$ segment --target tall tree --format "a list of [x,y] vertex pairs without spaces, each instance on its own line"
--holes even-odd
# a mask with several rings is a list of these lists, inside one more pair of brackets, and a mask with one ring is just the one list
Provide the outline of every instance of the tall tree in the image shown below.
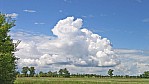
[[33,77],[35,74],[35,68],[34,67],[30,67],[29,69],[30,73],[30,77]]
[[115,70],[110,69],[108,70],[108,74],[111,78],[113,74],[113,72]]
[[3,14],[0,13],[0,83],[3,84],[13,84],[16,78],[16,70],[15,72],[16,66],[16,62],[17,58],[15,57],[13,52],[15,51],[15,47],[12,41],[12,40],[8,34],[8,33],[13,26],[15,26],[14,23],[15,21],[10,18],[8,18]]
[[23,67],[21,72],[22,72],[25,77],[29,76],[28,75],[27,72],[28,74],[29,68],[27,67]]

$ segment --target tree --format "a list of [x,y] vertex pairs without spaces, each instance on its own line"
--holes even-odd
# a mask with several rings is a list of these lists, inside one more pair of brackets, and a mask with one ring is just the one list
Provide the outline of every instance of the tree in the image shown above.
[[13,84],[16,78],[16,70],[15,72],[16,66],[16,62],[17,58],[15,57],[13,52],[15,51],[15,47],[10,36],[9,37],[8,33],[13,26],[15,26],[14,23],[15,21],[10,18],[8,18],[3,14],[0,13],[0,83],[3,84]]
[[56,71],[54,72],[53,73],[53,77],[58,77],[57,71]]
[[47,75],[49,76],[47,77],[52,77],[53,75],[54,74],[50,71],[48,71]]
[[41,77],[45,77],[45,75],[41,70],[39,73],[40,78]]
[[64,69],[60,69],[59,71],[59,75],[65,77],[70,77],[70,75],[69,71],[65,68]]
[[64,75],[64,77],[70,77],[70,75],[69,71],[65,68],[63,69]]
[[63,76],[63,69],[60,69],[59,72],[59,76]]
[[113,74],[113,72],[115,70],[110,69],[108,70],[108,74],[111,78]]
[[27,72],[28,74],[29,68],[27,67],[23,67],[21,72],[22,72],[25,77],[29,76],[28,75]]
[[149,71],[145,71],[142,75],[143,78],[149,78]]
[[30,71],[30,75],[28,76],[33,77],[35,74],[35,68],[34,67],[30,67],[29,70]]

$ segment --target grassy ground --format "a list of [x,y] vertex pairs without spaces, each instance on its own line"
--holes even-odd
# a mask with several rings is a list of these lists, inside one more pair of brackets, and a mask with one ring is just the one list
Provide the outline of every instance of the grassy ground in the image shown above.
[[126,79],[118,78],[120,79],[112,78],[55,78],[41,77],[37,78],[39,77],[32,77],[34,78],[28,77],[26,78],[17,78],[17,81],[16,79],[15,84],[149,84],[149,79]]

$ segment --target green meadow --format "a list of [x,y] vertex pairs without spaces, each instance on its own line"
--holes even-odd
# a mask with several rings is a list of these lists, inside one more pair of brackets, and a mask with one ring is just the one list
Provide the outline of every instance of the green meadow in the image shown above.
[[58,78],[42,77],[19,77],[21,78],[17,78],[17,81],[16,79],[15,84],[149,84],[149,79],[132,78]]

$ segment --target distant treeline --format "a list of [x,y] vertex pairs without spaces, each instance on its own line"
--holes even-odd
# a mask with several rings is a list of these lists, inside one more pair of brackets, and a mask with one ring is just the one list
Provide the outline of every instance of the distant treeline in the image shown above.
[[[18,71],[17,73],[17,77],[63,77],[70,78],[68,77],[77,78],[112,78],[110,77],[114,78],[149,78],[149,71],[146,71],[142,74],[138,76],[134,76],[124,75],[117,75],[111,76],[110,76],[109,71],[111,70],[110,68],[107,75],[90,74],[78,74],[80,73],[74,74],[70,74],[70,72],[66,69],[68,68],[61,69],[58,71],[53,72],[51,71],[46,72],[40,71],[39,73],[35,73],[35,68],[33,67],[28,68],[30,67],[23,67],[21,73]],[[113,72],[115,70],[112,70],[111,74],[112,73],[112,75],[113,75],[112,71]]]

